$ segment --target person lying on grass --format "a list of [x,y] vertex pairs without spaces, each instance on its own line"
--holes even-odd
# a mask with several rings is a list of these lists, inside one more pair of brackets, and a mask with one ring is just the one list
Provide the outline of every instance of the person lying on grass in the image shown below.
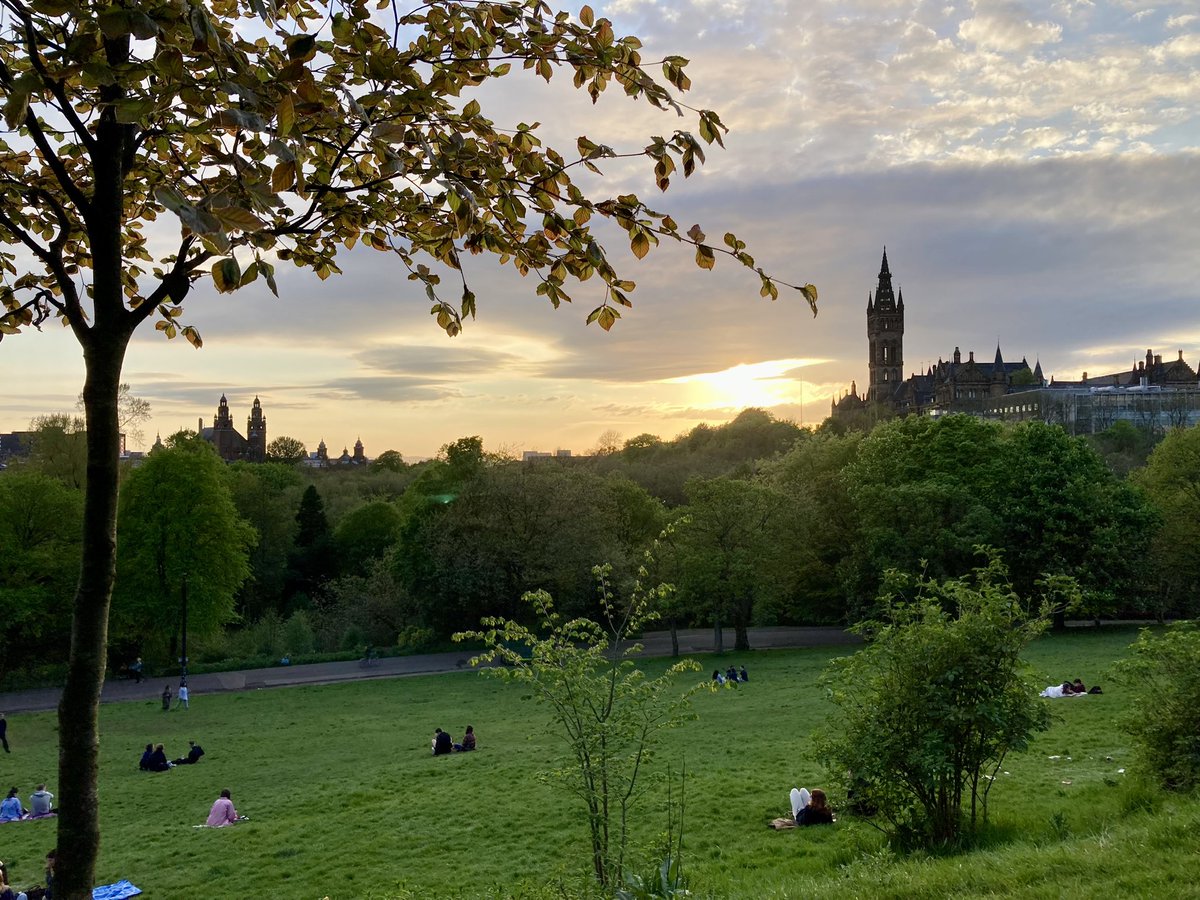
[[184,757],[179,758],[174,761],[173,765],[188,765],[195,764],[204,754],[203,749],[193,741],[189,740],[189,749],[188,754]]
[[834,820],[832,810],[829,806],[825,792],[820,789],[809,790],[793,788],[790,793],[790,799],[792,812],[797,825],[804,826],[811,825],[832,824]]

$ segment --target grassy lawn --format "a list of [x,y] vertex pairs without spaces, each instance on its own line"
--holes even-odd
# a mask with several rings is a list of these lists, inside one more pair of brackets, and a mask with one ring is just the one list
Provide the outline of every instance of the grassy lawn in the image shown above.
[[[105,882],[129,877],[153,899],[217,896],[291,898],[551,896],[555,885],[574,893],[587,887],[586,828],[573,800],[536,776],[551,766],[560,744],[544,709],[521,698],[521,690],[472,673],[340,685],[193,697],[190,711],[162,713],[156,702],[105,706],[102,721],[103,846],[98,877]],[[1047,638],[1031,648],[1030,660],[1046,684],[1077,676],[1106,686],[1104,696],[1052,702],[1060,718],[1028,754],[1008,760],[991,796],[992,822],[976,852],[943,857],[895,858],[868,824],[846,818],[833,828],[775,833],[764,824],[787,809],[788,788],[825,782],[809,738],[829,711],[815,683],[827,660],[844,650],[782,651],[723,656],[719,665],[746,663],[753,680],[737,689],[697,696],[697,719],[672,732],[654,768],[687,766],[686,865],[695,897],[920,896],[1092,897],[1119,892],[1135,896],[1200,896],[1191,875],[1200,859],[1200,802],[1135,790],[1128,743],[1114,723],[1128,710],[1128,697],[1106,673],[1136,633],[1124,630]],[[38,781],[54,782],[56,751],[53,714],[13,716],[2,786],[17,785],[26,798]],[[54,823],[47,821],[0,825],[0,855],[18,885],[40,879],[41,858],[54,841]],[[140,773],[136,765],[146,741],[163,741],[170,756],[182,755],[192,737],[208,751],[201,763],[160,774]],[[480,752],[433,759],[427,749],[435,725],[459,738],[469,722],[479,734]],[[196,829],[223,786],[251,821],[225,830]],[[642,842],[648,848],[665,824],[660,786],[649,790]],[[715,660],[700,658],[706,673]]]

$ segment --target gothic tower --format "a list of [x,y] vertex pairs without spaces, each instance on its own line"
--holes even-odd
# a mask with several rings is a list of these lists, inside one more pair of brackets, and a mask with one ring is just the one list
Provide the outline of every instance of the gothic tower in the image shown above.
[[266,420],[262,410],[259,398],[256,396],[253,402],[251,414],[248,419],[247,434],[247,458],[253,462],[263,462],[266,458]]
[[867,312],[867,331],[869,343],[869,385],[866,395],[867,402],[880,402],[888,400],[903,379],[903,354],[904,308],[902,291],[898,301],[893,290],[885,247],[877,285],[873,298],[869,293]]

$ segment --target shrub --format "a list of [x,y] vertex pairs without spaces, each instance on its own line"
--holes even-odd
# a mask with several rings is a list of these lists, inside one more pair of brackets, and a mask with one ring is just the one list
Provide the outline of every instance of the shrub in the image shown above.
[[[1025,749],[1033,735],[1049,726],[1050,714],[1034,686],[1023,677],[1022,649],[1047,626],[1045,614],[1029,618],[1020,599],[1009,587],[1004,566],[994,557],[971,577],[940,582],[888,572],[880,600],[884,620],[864,623],[854,629],[868,639],[867,646],[851,657],[835,660],[823,679],[840,714],[816,744],[833,772],[849,774],[857,802],[877,810],[889,835],[924,844],[950,844],[960,839],[965,817],[973,834],[980,811],[986,822],[989,788],[1007,753]],[[912,603],[901,599],[906,593],[916,595]]]
[[414,625],[408,625],[401,630],[396,640],[396,648],[402,652],[419,652],[429,648],[436,642],[436,635],[433,629]]
[[315,635],[306,613],[301,610],[292,614],[284,624],[282,631],[282,642],[284,646],[284,651],[292,655],[307,654],[313,652],[315,645]]
[[1193,621],[1171,625],[1166,632],[1157,637],[1147,628],[1131,646],[1133,656],[1118,663],[1119,678],[1135,690],[1134,714],[1125,723],[1125,728],[1133,737],[1137,754],[1148,775],[1169,790],[1188,791],[1200,784],[1200,632]]

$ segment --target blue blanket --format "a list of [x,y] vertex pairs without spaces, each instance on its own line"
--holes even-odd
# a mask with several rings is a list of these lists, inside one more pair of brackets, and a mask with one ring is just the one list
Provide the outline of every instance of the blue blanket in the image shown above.
[[95,887],[92,892],[93,900],[121,900],[141,894],[141,890],[127,880],[122,880],[113,884]]

